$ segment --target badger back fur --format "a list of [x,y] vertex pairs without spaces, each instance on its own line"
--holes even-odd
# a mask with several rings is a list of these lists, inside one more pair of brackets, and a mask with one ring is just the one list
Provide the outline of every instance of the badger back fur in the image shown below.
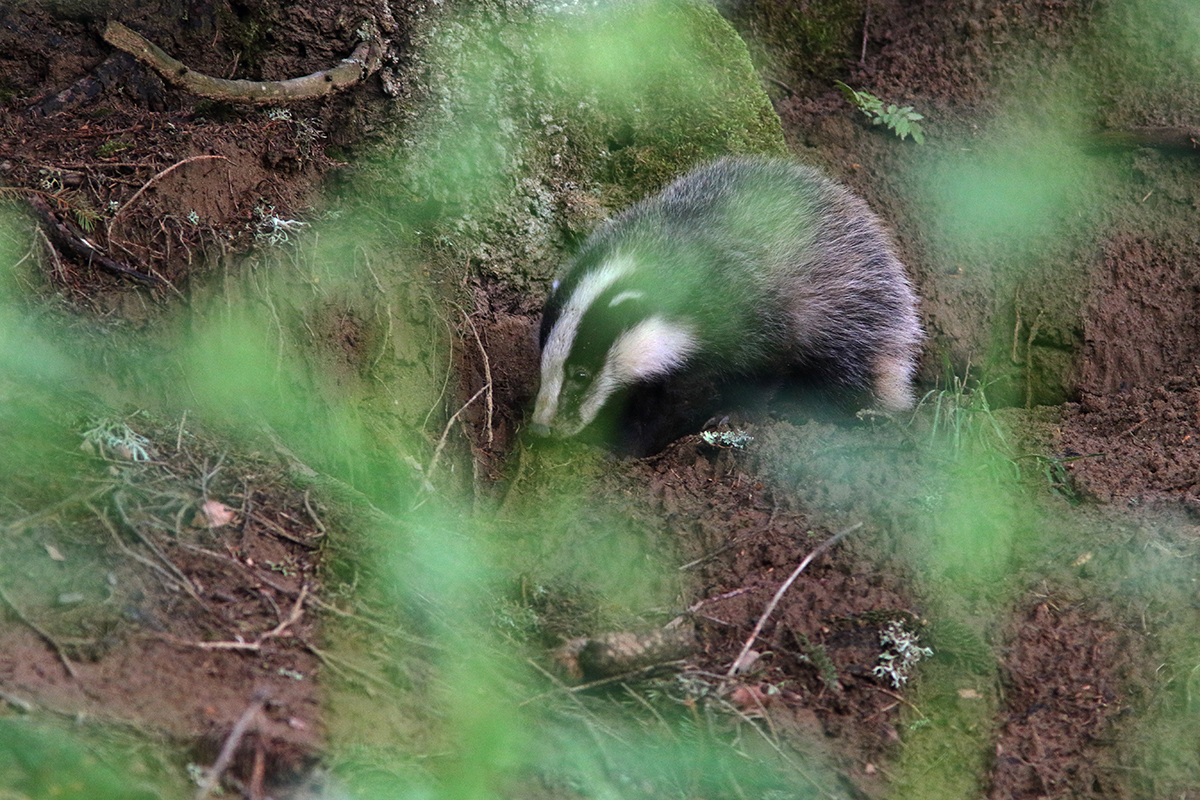
[[638,424],[654,431],[653,419],[675,412],[674,406],[733,382],[814,380],[844,396],[862,396],[888,410],[911,407],[910,382],[921,337],[914,294],[885,229],[863,202],[813,169],[782,160],[727,158],[702,166],[600,226],[560,274],[545,305],[541,327],[541,384],[533,416],[534,433],[566,437],[578,434],[606,412],[620,425]]

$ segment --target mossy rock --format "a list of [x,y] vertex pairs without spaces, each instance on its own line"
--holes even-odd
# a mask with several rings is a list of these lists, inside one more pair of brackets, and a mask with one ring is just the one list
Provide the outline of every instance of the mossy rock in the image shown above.
[[605,216],[662,186],[697,162],[732,153],[786,154],[781,127],[737,33],[711,6],[687,0],[660,0],[595,7],[486,2],[439,22],[432,31],[419,68],[429,79],[429,95],[407,146],[397,153],[397,183],[405,187],[396,211],[413,214],[408,226],[420,234],[435,259],[519,286],[544,282],[567,251]]

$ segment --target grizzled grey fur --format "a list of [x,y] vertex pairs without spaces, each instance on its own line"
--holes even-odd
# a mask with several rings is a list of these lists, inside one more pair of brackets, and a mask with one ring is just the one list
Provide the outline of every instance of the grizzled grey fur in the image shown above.
[[704,397],[714,397],[730,386],[816,386],[841,399],[897,411],[912,406],[911,381],[921,340],[916,297],[885,228],[864,202],[813,169],[780,159],[728,158],[704,165],[608,221],[592,234],[559,276],[545,305],[541,329],[541,386],[533,416],[533,431],[540,435],[575,436],[601,418],[614,428],[604,432],[644,450],[665,444],[661,437],[681,432],[662,422],[685,406],[700,414]]

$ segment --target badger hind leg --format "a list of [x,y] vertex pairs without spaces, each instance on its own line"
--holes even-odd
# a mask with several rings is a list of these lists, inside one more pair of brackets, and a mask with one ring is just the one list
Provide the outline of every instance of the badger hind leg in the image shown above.
[[911,409],[914,404],[911,382],[914,366],[911,358],[905,355],[885,354],[876,357],[873,367],[873,392],[877,403],[883,411],[903,411]]

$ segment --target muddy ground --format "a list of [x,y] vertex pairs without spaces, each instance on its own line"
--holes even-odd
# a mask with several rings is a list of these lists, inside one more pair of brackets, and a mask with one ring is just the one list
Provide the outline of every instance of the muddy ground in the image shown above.
[[[567,479],[585,501],[568,534],[590,540],[616,518],[669,569],[660,578],[671,604],[613,612],[556,566],[505,576],[513,640],[552,678],[518,686],[522,697],[584,679],[603,683],[583,698],[662,725],[676,740],[703,708],[710,737],[772,762],[788,779],[749,788],[778,796],[1190,797],[1200,792],[1196,753],[1200,528],[1200,256],[1196,157],[1188,152],[1126,147],[1096,152],[1102,177],[1072,183],[1019,226],[947,243],[944,207],[911,189],[938,154],[1002,160],[992,130],[1029,110],[1043,130],[1055,129],[1055,108],[1085,131],[1197,124],[1187,39],[1153,10],[1185,7],[1062,1],[872,2],[826,70],[927,116],[924,149],[873,127],[776,35],[771,3],[731,3],[721,7],[751,45],[792,150],[858,190],[892,226],[922,298],[928,344],[913,418],[812,419],[785,407],[731,419],[755,440],[744,450],[687,437],[646,460],[601,459],[580,450],[528,450],[517,434],[536,388],[537,297],[493,282],[469,281],[453,362],[460,368],[443,403],[445,418],[490,381],[489,405],[466,408],[445,453],[472,477],[458,480],[516,550],[574,462],[601,466]],[[65,421],[36,386],[5,386],[3,420],[35,427],[8,439],[0,565],[0,689],[6,723],[69,721],[102,732],[98,754],[164,796],[190,794],[187,768],[212,764],[243,718],[254,722],[222,777],[234,797],[299,796],[341,757],[333,720],[436,681],[430,623],[409,636],[398,664],[387,593],[357,588],[367,557],[324,546],[329,531],[354,515],[294,477],[310,468],[262,429],[235,446],[196,421],[129,406],[98,420],[91,399],[79,398],[80,417]],[[227,279],[242,255],[288,244],[275,219],[318,220],[326,194],[391,118],[377,78],[332,99],[305,101],[284,115],[197,100],[113,54],[92,11],[17,3],[0,9],[0,192],[30,233],[20,262],[37,265],[26,302],[52,323],[88,339],[163,324],[166,309]],[[195,70],[273,80],[322,70],[353,49],[352,16],[314,3],[285,22],[270,5],[189,4],[184,27],[127,17]],[[72,749],[38,763],[40,740],[25,738],[0,773],[13,796],[130,796],[129,783],[107,786]],[[846,538],[803,573],[764,626],[753,666],[725,676],[778,586],[819,542],[846,530]],[[650,769],[622,784],[631,796],[744,796],[739,780],[693,786]],[[884,671],[882,632],[893,622],[933,651],[905,683]],[[586,787],[532,768],[506,787],[517,796],[588,796]],[[352,359],[378,360],[352,318],[331,312],[325,330]],[[250,52],[229,38],[231,15],[276,26],[271,49]],[[1156,38],[1173,64],[1135,86],[1109,79],[1145,59]],[[93,237],[126,271],[112,270],[55,236]],[[1075,74],[1082,106],[1043,104],[1062,74]],[[648,694],[614,697],[612,673]],[[349,641],[372,658],[348,659],[329,647]],[[428,425],[426,445],[440,453],[441,424]],[[127,395],[135,377],[116,373],[111,382]],[[339,479],[338,496],[370,505]],[[611,636],[632,634],[629,657]],[[405,17],[389,33],[402,43]]]

